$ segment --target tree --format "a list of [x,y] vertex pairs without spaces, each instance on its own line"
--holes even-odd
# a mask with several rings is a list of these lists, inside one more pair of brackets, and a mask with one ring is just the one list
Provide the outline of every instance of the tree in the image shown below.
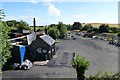
[[54,28],[49,28],[49,31],[48,32],[50,36],[54,39],[57,39],[60,35],[60,33],[58,29]]
[[29,30],[30,28],[28,23],[22,20],[21,19],[18,23],[19,25],[18,26],[18,30],[23,31],[21,30],[25,29]]
[[94,28],[93,27],[91,24],[86,24],[85,26],[81,28],[81,32],[82,31],[92,32]]
[[[10,54],[10,49],[12,46],[11,46],[11,42],[8,39],[10,37],[8,35],[9,34],[9,27],[7,26],[6,22],[2,21],[3,18],[2,17],[4,17],[4,16],[0,17],[0,68],[2,68],[2,67],[7,62],[7,59],[11,57],[11,54]],[[0,13],[1,13],[1,11],[3,11],[3,10],[0,10]],[[4,15],[4,14],[3,14]]]
[[65,25],[66,24],[61,23],[63,22],[58,22],[58,23],[57,27],[58,25],[57,29],[59,30],[60,34],[60,38],[63,39],[66,35],[67,29]]
[[72,25],[72,30],[80,30],[82,26],[80,22],[74,22],[73,27]]
[[11,28],[12,31],[12,29],[17,30],[20,32],[22,32],[23,29],[30,30],[29,24],[26,22],[22,20],[18,21],[14,20],[9,20],[11,21],[7,21],[7,25]]
[[62,27],[63,26],[65,25],[61,22],[58,22],[57,27],[57,28],[59,31]]
[[53,27],[56,28],[56,24],[50,24],[49,27]]
[[119,29],[115,27],[110,27],[110,30],[114,33],[118,33],[119,31]]
[[98,33],[98,28],[93,28],[93,30],[92,31],[96,33]]
[[72,29],[72,25],[68,24],[69,25],[66,25],[67,30],[71,30]]
[[107,31],[108,33],[110,28],[108,24],[101,24],[99,27],[99,33],[104,33],[105,32],[106,33]]
[[4,13],[3,9],[0,9],[0,20],[4,19],[5,16]]
[[7,25],[10,27],[15,27],[17,23],[17,21],[15,20],[8,20],[10,21],[6,21]]

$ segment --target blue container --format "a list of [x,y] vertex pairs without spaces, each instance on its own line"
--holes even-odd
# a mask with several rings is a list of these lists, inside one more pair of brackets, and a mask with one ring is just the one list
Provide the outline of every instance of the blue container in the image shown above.
[[26,50],[26,46],[20,45],[19,47],[21,60],[21,64],[24,60]]

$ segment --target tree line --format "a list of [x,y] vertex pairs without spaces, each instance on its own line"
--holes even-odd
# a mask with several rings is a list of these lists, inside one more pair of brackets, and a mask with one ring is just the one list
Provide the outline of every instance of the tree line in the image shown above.
[[22,20],[18,21],[14,20],[8,20],[10,21],[6,21],[7,26],[11,29],[9,30],[17,30],[18,32],[22,32],[23,29],[28,30],[32,29],[30,28],[28,23],[27,22]]
[[[85,22],[83,26],[83,23],[78,22],[74,22],[71,26],[71,24],[64,24],[63,22],[59,22],[56,24],[52,24],[44,26],[40,26],[36,27],[39,29],[36,31],[44,31],[45,28],[49,29],[48,30],[49,35],[53,38],[55,39],[59,38],[62,39],[66,37],[66,32],[69,31],[76,30],[89,32],[100,33],[116,33],[120,32],[120,28],[116,27],[112,27],[107,24],[101,24],[100,26],[96,27],[95,27],[90,24],[85,24]],[[27,22],[22,20],[18,21],[14,20],[8,20],[10,21],[5,21],[5,22],[10,29],[11,30],[17,30],[18,32],[22,32],[23,29],[31,30],[31,28]]]
[[103,33],[116,33],[120,32],[120,28],[116,27],[112,27],[107,24],[102,24],[99,26],[98,27],[98,28],[95,27],[90,24],[87,24],[83,23],[86,25],[82,26],[83,25],[79,22],[74,22],[74,24],[70,26],[72,27],[68,29],[71,30],[77,30],[90,32]]
[[[67,35],[65,35],[66,31],[77,30],[90,32],[101,33],[116,33],[120,32],[120,28],[116,27],[112,27],[107,24],[102,24],[99,26],[98,27],[98,28],[93,26],[90,24],[85,24],[84,22],[84,25],[82,25],[83,23],[78,22],[74,22],[71,26],[71,24],[64,24],[63,22],[59,22],[56,24],[52,24],[45,26],[40,26],[38,30],[38,31],[42,31],[46,28],[44,27],[47,27],[49,31],[49,34],[53,36],[55,39],[56,37],[55,36],[59,37],[58,36],[60,37],[58,38],[63,38]],[[21,32],[23,29],[31,30],[31,28],[27,22],[22,20],[18,21],[14,20],[9,20],[11,21],[6,21],[7,26],[9,26],[11,30],[17,30]],[[52,35],[52,33],[57,33],[54,35]]]
[[89,32],[100,33],[98,34],[103,33],[115,33],[115,34],[120,32],[120,28],[116,27],[112,27],[107,24],[102,24],[99,26],[98,27],[98,28],[93,26],[90,24],[85,24],[84,22],[84,26],[79,22],[75,22],[71,25],[72,24],[65,24],[62,22],[58,22],[58,24],[51,24],[47,26],[49,33],[49,35],[53,37],[54,39],[59,38],[64,38],[66,36],[66,32],[69,31],[70,31],[76,30]]

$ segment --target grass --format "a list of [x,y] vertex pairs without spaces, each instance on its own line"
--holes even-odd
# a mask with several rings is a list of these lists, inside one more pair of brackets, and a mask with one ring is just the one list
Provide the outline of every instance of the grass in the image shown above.
[[[36,30],[40,29],[40,30],[44,31],[45,27],[40,27],[36,26]],[[30,27],[32,31],[34,31],[34,27]]]

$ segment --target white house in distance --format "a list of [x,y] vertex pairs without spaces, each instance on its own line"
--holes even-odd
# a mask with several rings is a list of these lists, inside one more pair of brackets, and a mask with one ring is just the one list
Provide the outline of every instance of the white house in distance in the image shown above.
[[68,31],[67,34],[67,39],[72,39],[76,37],[76,33],[71,31]]
[[71,39],[72,34],[69,30],[69,32],[67,32],[67,39]]

